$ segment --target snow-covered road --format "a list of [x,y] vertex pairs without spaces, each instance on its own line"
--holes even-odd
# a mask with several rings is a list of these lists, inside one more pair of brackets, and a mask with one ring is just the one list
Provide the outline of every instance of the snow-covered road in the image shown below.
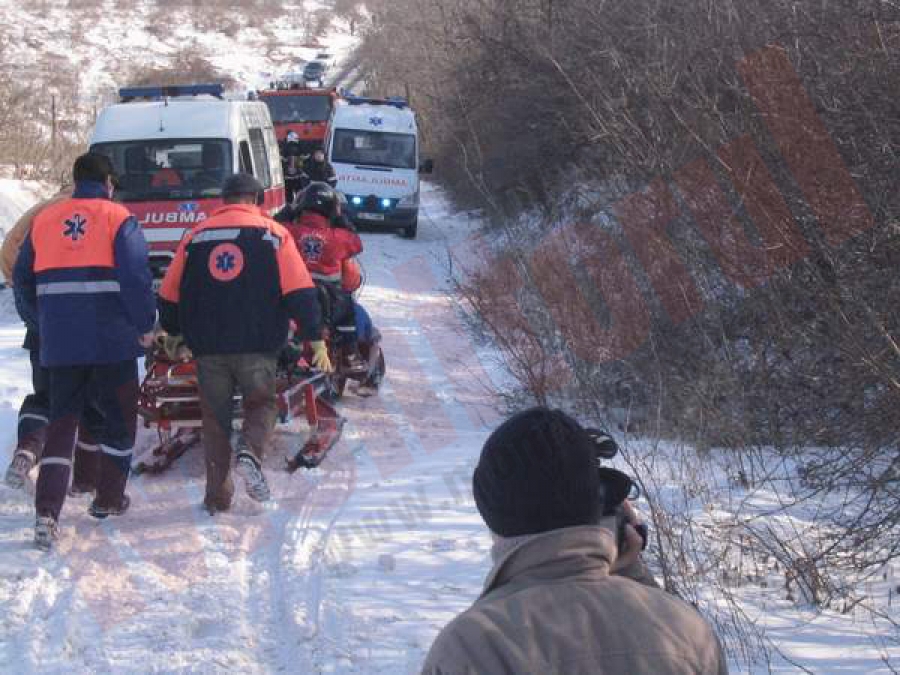
[[[319,470],[289,475],[279,469],[305,432],[304,424],[280,430],[276,449],[266,463],[276,502],[263,509],[240,493],[231,512],[211,518],[201,510],[204,473],[200,449],[193,450],[164,475],[133,477],[129,489],[134,505],[125,517],[98,523],[87,515],[85,500],[70,499],[63,512],[61,541],[56,552],[46,555],[31,548],[33,510],[30,496],[0,486],[0,669],[4,672],[223,672],[386,673],[415,672],[437,630],[469,601],[486,568],[489,542],[470,500],[468,477],[487,430],[498,419],[490,392],[491,374],[483,367],[445,290],[448,252],[464,244],[474,224],[449,210],[439,191],[425,187],[419,239],[411,242],[386,233],[364,233],[367,283],[361,298],[383,333],[389,373],[380,396],[364,400],[348,393],[340,409],[349,420],[342,440]],[[22,332],[7,290],[0,293],[0,460],[5,466],[15,442],[16,410],[29,385],[26,353],[19,348]],[[154,436],[144,432],[138,442],[151,443]]]

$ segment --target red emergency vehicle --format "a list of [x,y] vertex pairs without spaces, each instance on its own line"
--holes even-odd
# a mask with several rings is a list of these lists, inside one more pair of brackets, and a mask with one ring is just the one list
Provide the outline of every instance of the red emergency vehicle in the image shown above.
[[306,155],[319,148],[323,148],[328,129],[328,123],[335,105],[340,96],[336,88],[306,88],[297,82],[274,83],[272,88],[257,92],[256,97],[267,105],[275,127],[276,135],[279,141],[284,141],[289,131],[294,131],[299,135],[301,152]]
[[185,230],[206,219],[221,203],[221,187],[226,178],[237,171],[253,174],[265,188],[263,209],[273,214],[285,204],[285,195],[279,149],[269,110],[263,103],[243,100],[226,100],[221,85],[189,85],[166,87],[136,87],[119,90],[121,102],[101,110],[91,140],[91,150],[110,156],[121,182],[114,196],[138,218],[151,250],[150,259],[157,280],[161,279]]

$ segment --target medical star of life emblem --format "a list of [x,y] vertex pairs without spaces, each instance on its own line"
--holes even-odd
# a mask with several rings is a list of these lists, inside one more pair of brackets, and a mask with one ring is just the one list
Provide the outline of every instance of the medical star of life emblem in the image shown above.
[[316,262],[321,259],[324,248],[324,242],[317,237],[307,236],[302,238],[300,245],[301,254],[305,261],[312,262]]
[[378,116],[374,116],[369,118],[369,123],[373,126],[381,126],[383,123],[383,118]]
[[72,218],[64,220],[65,229],[62,235],[70,238],[74,241],[78,241],[79,237],[84,237],[86,233],[85,228],[87,220],[79,214],[74,214]]
[[238,246],[230,243],[225,243],[214,247],[210,254],[208,261],[208,269],[211,276],[218,281],[229,282],[238,277],[241,273],[244,267],[244,255]]
[[216,267],[222,272],[227,273],[233,270],[235,266],[235,256],[229,252],[224,252],[219,255],[216,260]]

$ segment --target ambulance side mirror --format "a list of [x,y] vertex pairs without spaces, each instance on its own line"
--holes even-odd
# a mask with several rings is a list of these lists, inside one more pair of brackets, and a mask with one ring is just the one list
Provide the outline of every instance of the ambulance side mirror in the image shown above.
[[432,174],[434,167],[434,163],[432,159],[426,159],[420,164],[419,168],[419,172],[425,174]]

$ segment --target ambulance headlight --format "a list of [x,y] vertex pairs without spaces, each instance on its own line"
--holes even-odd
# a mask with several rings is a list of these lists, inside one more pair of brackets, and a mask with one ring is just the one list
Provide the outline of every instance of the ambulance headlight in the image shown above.
[[351,204],[355,206],[360,206],[363,202],[363,198],[360,196],[352,196],[350,199]]
[[380,204],[383,209],[387,209],[391,207],[391,200],[388,198],[382,198]]
[[418,193],[414,193],[403,197],[399,200],[397,207],[418,207],[419,200],[418,197]]

